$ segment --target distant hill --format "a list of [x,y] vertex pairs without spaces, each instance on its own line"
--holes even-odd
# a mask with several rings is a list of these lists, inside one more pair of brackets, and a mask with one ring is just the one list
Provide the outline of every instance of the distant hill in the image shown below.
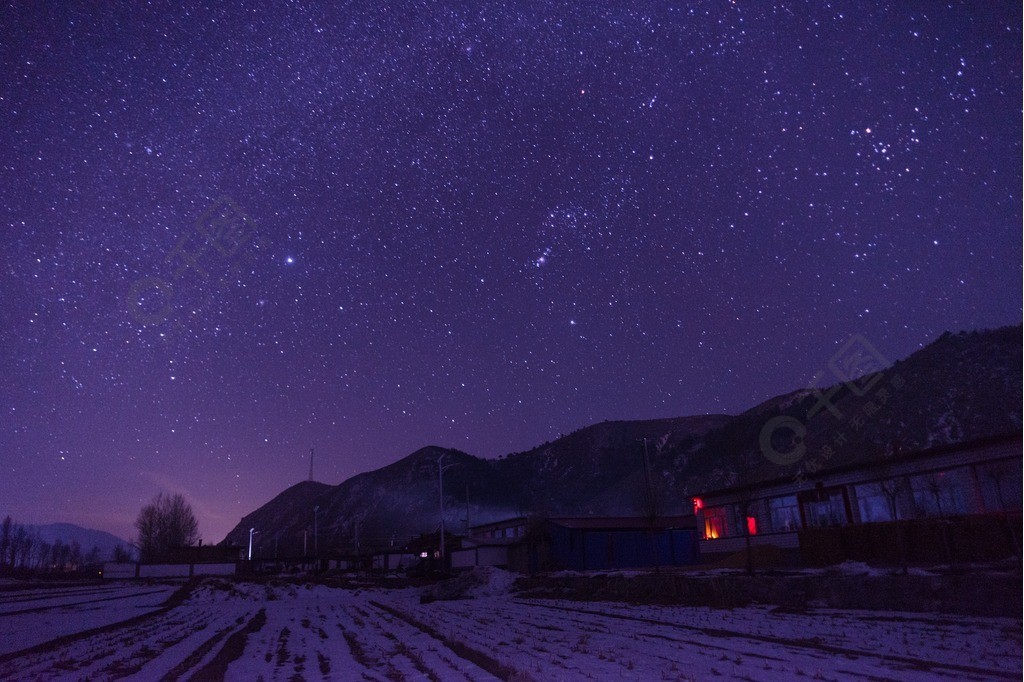
[[[490,460],[435,446],[425,447],[386,467],[352,477],[337,486],[308,482],[296,484],[241,520],[224,541],[245,546],[250,528],[258,529],[258,552],[301,553],[304,531],[310,552],[315,506],[321,550],[403,544],[412,534],[438,529],[438,458],[444,457],[445,524],[452,531],[474,524],[527,513],[573,515],[642,514],[647,496],[647,460],[659,513],[688,513],[692,494],[734,484],[740,475],[750,479],[794,475],[812,465],[826,469],[854,461],[881,457],[896,448],[904,452],[1022,431],[1021,326],[989,331],[946,333],[931,344],[878,373],[855,377],[856,381],[791,392],[766,401],[738,415],[706,415],[642,421],[610,421],[592,425],[533,449]],[[761,438],[770,420],[781,418],[801,424],[806,454],[796,462],[781,465],[764,456]],[[792,449],[785,429],[771,435],[770,446],[784,452]],[[822,396],[828,396],[829,407],[817,406]]]
[[94,546],[99,550],[101,560],[108,560],[112,558],[116,547],[121,547],[131,552],[129,543],[107,532],[85,528],[70,523],[54,523],[39,525],[25,525],[26,530],[38,537],[42,541],[52,545],[58,540],[67,545],[77,542],[83,554],[87,554]]
[[646,488],[645,455],[654,470],[664,457],[662,453],[672,452],[688,443],[701,440],[709,433],[728,424],[733,418],[727,415],[704,415],[656,420],[634,421],[609,421],[590,426],[525,452],[515,453],[493,463],[503,480],[517,482],[521,509],[528,512],[573,515],[638,513],[643,503]]
[[[843,384],[798,391],[768,400],[729,421],[726,425],[705,437],[682,444],[660,461],[670,490],[690,494],[736,483],[741,470],[749,480],[811,473],[819,465],[824,470],[853,462],[880,458],[893,451],[912,452],[940,445],[966,442],[986,437],[1020,433],[1022,424],[1022,328],[1018,326],[988,331],[946,333],[927,346],[879,372],[859,378],[853,389]],[[760,438],[767,422],[774,418],[789,418],[801,422],[806,430],[803,440],[807,455],[785,467],[763,456]],[[776,439],[771,447],[786,453],[792,444]],[[829,408],[821,399],[827,395]]]

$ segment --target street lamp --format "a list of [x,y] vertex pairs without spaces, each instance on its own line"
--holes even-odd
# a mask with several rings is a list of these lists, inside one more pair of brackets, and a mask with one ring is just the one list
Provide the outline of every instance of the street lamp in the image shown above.
[[250,528],[249,536],[248,560],[252,561],[253,549],[253,539],[254,535],[259,532],[254,528]]

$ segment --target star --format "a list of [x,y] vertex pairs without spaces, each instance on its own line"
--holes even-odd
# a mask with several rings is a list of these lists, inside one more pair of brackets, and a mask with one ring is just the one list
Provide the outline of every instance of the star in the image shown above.
[[[109,17],[99,4],[83,3],[70,19],[28,2],[15,18],[26,37],[0,52],[0,67],[18,87],[5,89],[0,144],[15,151],[0,162],[0,222],[10,254],[0,271],[0,326],[6,333],[0,450],[56,466],[49,448],[71,442],[67,462],[106,462],[61,482],[67,508],[102,509],[108,518],[132,519],[152,482],[110,476],[120,466],[158,473],[179,488],[208,489],[203,535],[219,540],[256,499],[271,499],[295,473],[288,463],[310,441],[331,445],[338,482],[434,442],[454,443],[456,432],[440,407],[456,415],[467,453],[492,458],[541,443],[560,430],[611,416],[636,418],[747,410],[754,396],[778,395],[826,360],[831,342],[858,333],[898,357],[949,330],[1020,324],[1019,6],[1009,3],[930,3],[927,18],[904,2],[849,22],[822,2],[794,15],[759,2],[706,16],[655,6],[636,13],[627,2],[547,4],[536,22],[522,0],[473,11],[386,12],[368,1],[316,12],[316,25],[300,3],[273,3],[257,18],[228,6],[212,15],[143,2],[125,31],[94,40]],[[44,467],[0,478],[3,513],[31,508],[49,471]],[[239,483],[219,458],[191,459],[205,442],[229,444],[251,458]],[[143,60],[138,35],[161,35],[173,60]],[[58,357],[67,387],[43,369]],[[644,390],[625,390],[639,377],[660,377]],[[380,416],[406,414],[399,430]]]

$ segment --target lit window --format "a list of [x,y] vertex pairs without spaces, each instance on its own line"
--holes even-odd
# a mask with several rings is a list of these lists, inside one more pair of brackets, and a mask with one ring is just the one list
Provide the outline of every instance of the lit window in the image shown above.
[[726,529],[726,512],[725,508],[718,508],[709,508],[704,510],[705,534],[705,539],[716,539],[728,536]]

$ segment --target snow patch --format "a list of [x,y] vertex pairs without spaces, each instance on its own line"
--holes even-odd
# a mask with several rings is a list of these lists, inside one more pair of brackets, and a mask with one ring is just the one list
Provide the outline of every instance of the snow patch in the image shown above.
[[421,601],[425,602],[480,598],[504,595],[510,593],[517,578],[516,574],[497,568],[489,567],[477,567],[442,582],[424,588],[421,594]]

